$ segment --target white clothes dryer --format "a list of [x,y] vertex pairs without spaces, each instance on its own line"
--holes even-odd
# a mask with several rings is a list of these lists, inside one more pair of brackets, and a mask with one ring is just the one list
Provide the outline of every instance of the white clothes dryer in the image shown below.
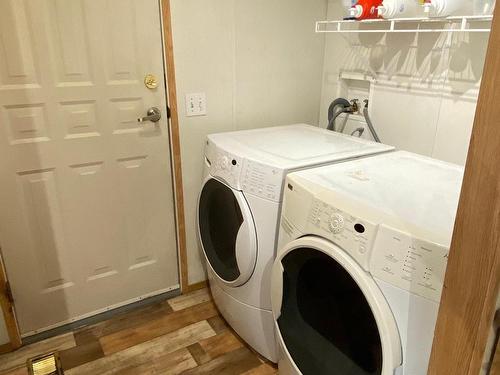
[[208,265],[207,269],[212,293],[216,304],[223,316],[238,334],[251,346],[269,360],[276,362],[277,356],[270,296],[271,270],[275,254],[284,180],[288,172],[315,166],[339,162],[369,155],[391,151],[392,147],[363,140],[307,125],[292,125],[278,127],[208,135],[205,152],[205,177],[198,201],[198,229],[201,245]]
[[449,249],[463,175],[461,167],[410,153],[399,151],[343,163],[289,174],[286,183],[280,229],[278,251],[272,273],[272,306],[279,349],[279,367],[281,375],[371,375],[388,374],[425,375],[427,370]]

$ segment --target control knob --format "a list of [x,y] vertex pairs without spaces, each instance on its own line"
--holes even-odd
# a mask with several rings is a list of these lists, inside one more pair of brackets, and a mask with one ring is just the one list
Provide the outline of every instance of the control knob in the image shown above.
[[219,165],[222,170],[224,170],[228,168],[229,164],[229,158],[226,156],[222,156],[219,160]]
[[335,214],[331,216],[329,223],[329,229],[332,233],[337,234],[341,232],[342,232],[344,225],[344,219],[342,215],[338,214]]

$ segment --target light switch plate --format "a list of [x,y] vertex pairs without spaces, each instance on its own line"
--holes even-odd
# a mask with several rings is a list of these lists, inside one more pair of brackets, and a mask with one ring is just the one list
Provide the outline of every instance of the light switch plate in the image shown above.
[[206,101],[206,93],[190,93],[186,95],[186,116],[190,117],[193,116],[203,116],[207,114]]

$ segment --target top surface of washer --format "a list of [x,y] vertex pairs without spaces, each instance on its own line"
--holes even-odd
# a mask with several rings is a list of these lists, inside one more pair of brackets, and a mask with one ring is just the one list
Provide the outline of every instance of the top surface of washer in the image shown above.
[[[377,211],[435,233],[440,233],[446,237],[451,238],[463,177],[463,168],[459,166],[404,151],[397,151],[376,156],[328,166],[296,172],[288,176],[290,179],[324,187],[328,191],[336,192],[341,195],[343,199],[351,200]],[[332,204],[340,198],[331,196]],[[324,199],[329,200],[328,195]]]
[[285,169],[299,168],[310,165],[317,165],[327,163],[331,161],[346,159],[389,151],[395,149],[390,146],[365,140],[312,126],[303,124],[292,125],[233,132],[213,134],[208,136],[209,140],[224,150],[248,159]]

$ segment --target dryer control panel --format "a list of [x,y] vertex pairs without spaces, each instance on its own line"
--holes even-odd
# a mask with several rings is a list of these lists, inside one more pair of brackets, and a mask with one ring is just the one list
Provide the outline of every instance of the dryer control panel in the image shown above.
[[309,227],[307,228],[310,233],[319,235],[330,240],[352,256],[364,269],[368,270],[369,265],[370,251],[376,233],[377,225],[352,215],[328,204],[318,199],[314,199],[308,218]]
[[284,178],[282,170],[274,167],[269,166],[247,159],[244,163],[241,176],[241,186],[242,190],[266,199],[278,202],[281,200],[281,192]]
[[210,174],[224,181],[230,186],[235,189],[250,193],[268,200],[280,202],[282,197],[282,190],[285,174],[283,170],[275,167],[270,166],[260,163],[235,155],[217,147],[213,142],[207,139],[205,151],[205,156],[210,165]]
[[407,234],[386,226],[380,225],[374,245],[370,264],[371,272],[374,276],[396,286],[439,303],[441,297],[449,249],[441,245],[418,239]]
[[239,180],[242,167],[242,158],[225,151],[218,149],[214,144],[207,141],[205,156],[210,165],[210,174],[214,177],[220,178],[233,188],[236,189],[241,189],[238,185]]

